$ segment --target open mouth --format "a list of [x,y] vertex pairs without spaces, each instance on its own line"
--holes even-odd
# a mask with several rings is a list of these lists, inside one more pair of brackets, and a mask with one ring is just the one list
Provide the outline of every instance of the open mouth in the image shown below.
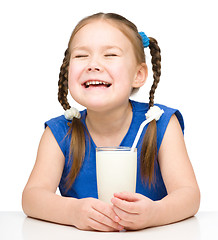
[[89,80],[91,81],[87,81],[82,85],[86,88],[95,87],[101,87],[108,88],[113,84],[111,84],[107,82],[94,80]]

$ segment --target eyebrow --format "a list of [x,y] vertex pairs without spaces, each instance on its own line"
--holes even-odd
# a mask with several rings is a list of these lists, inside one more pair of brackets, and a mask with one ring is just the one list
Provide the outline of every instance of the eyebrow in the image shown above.
[[[124,51],[124,50],[117,46],[113,45],[106,45],[102,47],[103,50],[116,49],[117,49],[122,52]],[[89,47],[85,46],[75,46],[77,47],[73,47],[72,50],[72,51],[79,50],[84,50],[88,51],[89,49]]]

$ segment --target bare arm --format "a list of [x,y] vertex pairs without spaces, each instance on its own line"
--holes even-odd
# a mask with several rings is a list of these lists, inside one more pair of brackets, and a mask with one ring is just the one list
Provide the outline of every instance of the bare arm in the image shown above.
[[194,215],[198,211],[200,202],[200,193],[193,169],[190,162],[186,149],[181,128],[175,115],[173,115],[167,128],[159,151],[158,158],[162,175],[168,194],[166,197],[159,201],[154,201],[140,194],[134,193],[115,193],[112,201],[115,213],[119,216],[121,220],[117,221],[127,229],[140,229],[153,226],[163,225],[182,220]]
[[64,156],[49,127],[47,127],[40,141],[36,162],[28,181],[24,189],[22,197],[22,204],[23,210],[28,216],[49,221],[67,225],[73,225],[84,230],[91,230],[108,231],[121,230],[122,226],[115,222],[116,216],[111,205],[104,203],[97,199],[91,198],[77,199],[69,197],[63,197],[56,194],[56,190],[59,184],[62,174],[65,160]]
[[40,142],[35,165],[33,169],[23,193],[22,199],[22,203],[23,209],[26,215],[36,218],[38,218],[54,222],[68,224],[72,224],[69,220],[69,209],[72,203],[75,199],[68,198],[64,198],[55,194],[57,188],[61,177],[64,165],[64,156],[55,139],[50,129],[47,127],[42,137]]
[[165,198],[158,202],[158,218],[157,223],[161,224],[165,224],[181,220],[187,218],[196,214],[199,208],[200,202],[200,192],[195,176],[191,163],[189,159],[180,125],[175,115],[173,115],[168,126],[161,146],[159,152],[159,156],[158,158],[164,182],[167,189],[168,194]]

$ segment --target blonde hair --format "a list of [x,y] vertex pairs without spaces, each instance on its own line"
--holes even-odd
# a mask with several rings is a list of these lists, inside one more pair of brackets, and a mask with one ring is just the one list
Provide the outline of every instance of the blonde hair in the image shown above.
[[[138,64],[145,63],[145,55],[142,40],[137,28],[134,24],[122,16],[114,13],[97,13],[83,19],[77,24],[72,33],[69,41],[67,50],[65,52],[65,56],[60,70],[58,86],[58,99],[65,110],[70,108],[67,98],[68,92],[68,71],[71,52],[71,43],[76,33],[87,24],[95,20],[101,20],[106,21],[116,27],[131,41],[135,55]],[[70,128],[68,133],[71,137],[69,163],[73,160],[70,172],[67,177],[66,184],[67,189],[69,189],[75,180],[78,173],[79,173],[85,154],[85,132],[86,130],[82,122],[78,119],[74,118],[70,124]],[[157,151],[156,121],[154,119],[148,126],[146,133],[144,137],[142,147],[140,159],[141,163],[141,176],[143,181],[149,180],[149,185],[154,182],[155,178],[154,173],[154,164],[156,159]],[[150,91],[149,100],[149,107],[154,106],[154,94],[160,79],[161,71],[161,63],[160,49],[157,42],[154,38],[149,37],[150,42],[149,47],[152,58],[151,60],[154,80]]]

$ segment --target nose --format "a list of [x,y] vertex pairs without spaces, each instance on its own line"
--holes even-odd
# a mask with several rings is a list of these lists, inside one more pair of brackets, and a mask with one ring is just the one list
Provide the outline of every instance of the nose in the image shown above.
[[90,61],[87,66],[87,72],[94,72],[92,71],[96,72],[100,72],[104,69],[103,68],[99,63],[96,58],[97,57],[93,57]]
[[88,72],[93,71],[95,71],[100,72],[101,70],[101,68],[99,67],[91,67],[90,65],[87,69]]

